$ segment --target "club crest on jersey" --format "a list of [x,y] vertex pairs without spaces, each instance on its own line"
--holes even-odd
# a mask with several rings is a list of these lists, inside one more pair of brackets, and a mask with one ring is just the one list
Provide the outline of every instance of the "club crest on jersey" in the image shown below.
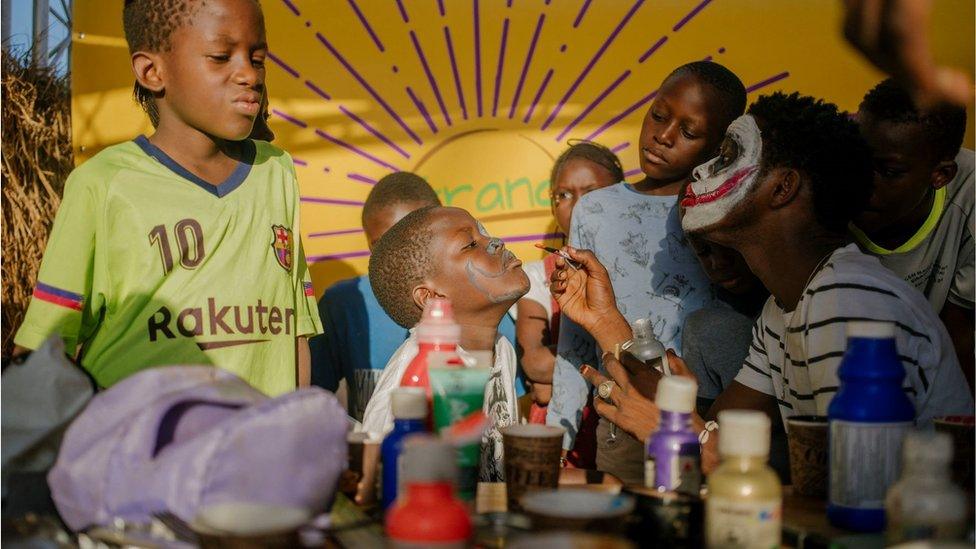
[[292,231],[281,225],[272,225],[273,236],[272,247],[277,261],[281,267],[290,272],[293,264],[293,244]]

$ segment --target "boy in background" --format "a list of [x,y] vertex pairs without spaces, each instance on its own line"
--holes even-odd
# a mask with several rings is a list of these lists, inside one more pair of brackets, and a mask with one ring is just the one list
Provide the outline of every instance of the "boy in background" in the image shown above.
[[[694,62],[679,67],[666,78],[645,117],[640,134],[640,166],[646,177],[634,186],[623,182],[584,195],[574,209],[570,229],[570,246],[591,249],[609,270],[618,308],[629,323],[645,316],[651,320],[656,336],[666,347],[681,348],[681,328],[688,313],[717,303],[714,292],[680,226],[676,196],[695,166],[716,155],[727,125],[745,110],[746,90],[737,76],[721,65],[711,62]],[[596,364],[598,355],[593,339],[577,324],[565,318],[561,322],[552,395],[546,423],[567,428],[564,449],[572,449],[583,407],[590,390],[577,368],[585,363]],[[611,473],[626,483],[641,483],[644,475],[644,443],[601,420],[597,428],[597,469]]]
[[961,147],[966,127],[965,107],[942,105],[925,110],[916,107],[908,91],[889,78],[867,93],[859,108],[858,117],[861,132],[871,148],[874,161],[874,189],[867,207],[855,220],[851,230],[862,250],[876,256],[882,263],[925,295],[946,326],[971,389],[974,385],[974,223],[974,152]]
[[309,384],[307,336],[321,332],[309,275],[299,239],[298,187],[290,155],[264,142],[247,139],[258,115],[264,90],[266,44],[263,15],[255,0],[127,0],[122,14],[136,82],[135,93],[156,129],[153,136],[111,146],[76,169],[68,179],[27,315],[14,340],[22,348],[36,349],[49,335],[60,334],[69,350],[80,346],[79,361],[102,388],[144,368],[168,364],[210,364],[229,370],[272,396]]
[[[499,429],[519,422],[516,389],[517,359],[513,344],[498,331],[499,324],[513,304],[528,291],[529,283],[521,262],[499,239],[489,236],[484,227],[462,208],[427,207],[412,212],[387,231],[374,247],[369,266],[370,282],[382,307],[402,327],[413,327],[420,319],[424,304],[433,297],[445,297],[451,300],[456,323],[462,327],[458,353],[468,366],[474,365],[470,351],[488,351],[493,353],[492,370],[485,392],[485,410],[494,423],[488,434],[489,445],[482,452],[482,481],[503,481],[502,444]],[[404,372],[418,351],[418,344],[412,332],[390,360],[379,379],[364,415],[363,429],[375,438],[382,438],[393,427],[390,392],[399,385]]]

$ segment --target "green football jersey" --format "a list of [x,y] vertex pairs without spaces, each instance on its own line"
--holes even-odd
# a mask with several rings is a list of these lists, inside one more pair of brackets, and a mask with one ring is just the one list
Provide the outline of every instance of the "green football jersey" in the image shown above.
[[53,334],[61,334],[68,350],[81,344],[81,363],[104,388],[141,369],[157,365],[209,364],[231,371],[272,396],[296,387],[296,337],[322,333],[321,325],[299,235],[299,193],[291,156],[263,141],[244,141],[246,160],[218,187],[199,179],[141,136],[133,141],[109,147],[74,170],[66,182],[63,201],[56,216],[28,311],[14,342],[32,350]]

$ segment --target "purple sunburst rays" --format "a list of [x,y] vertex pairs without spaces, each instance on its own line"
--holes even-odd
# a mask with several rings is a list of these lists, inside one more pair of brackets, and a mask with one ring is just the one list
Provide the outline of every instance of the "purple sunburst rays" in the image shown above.
[[611,147],[611,152],[615,153],[615,154],[627,148],[630,144],[629,142],[624,142],[612,148]]
[[504,237],[500,239],[507,243],[528,242],[537,242],[547,240],[560,239],[566,236],[562,233],[543,233],[539,234],[534,234],[516,235]]
[[680,20],[675,25],[672,30],[674,32],[678,31],[689,22],[696,16],[708,5],[713,1],[711,0],[703,0],[687,14]]
[[423,103],[416,95],[410,86],[406,86],[406,92],[428,125],[433,134],[438,133],[438,129],[434,123],[428,111]]
[[331,96],[315,84],[309,80],[305,80],[305,86],[319,96],[326,100],[331,100]]
[[584,138],[587,140],[592,141],[598,136],[608,129],[628,116],[655,98],[659,90],[656,90],[643,97],[620,113],[602,125],[596,130]]
[[377,182],[377,180],[364,175],[357,173],[351,172],[347,174],[347,178],[351,180],[370,185],[375,185]]
[[624,176],[627,177],[631,177],[639,174],[643,171],[639,168],[634,168],[636,169],[629,170],[625,172],[624,171]]
[[443,29],[445,40],[457,93],[460,107],[462,112],[462,116],[467,121],[468,115],[456,59],[450,32],[448,27],[444,25]]
[[778,74],[770,77],[754,84],[746,88],[746,92],[750,93],[784,79],[790,76],[790,74],[787,70],[783,72]]
[[423,142],[418,135],[414,132],[392,108],[345,58],[339,52],[321,33],[316,32],[316,37],[319,41],[340,63],[381,106],[394,120],[418,145],[422,145]]
[[550,68],[544,77],[536,94],[533,99],[532,102],[523,119],[523,123],[528,123],[532,116],[538,104],[554,73],[554,69]]
[[631,74],[631,70],[627,70],[622,74],[601,93],[569,124],[556,136],[556,142],[560,141],[587,116],[611,93]]
[[385,48],[379,38],[374,31],[372,27],[354,0],[347,0],[350,6],[376,46],[380,52],[385,52]]
[[444,17],[446,13],[445,10],[444,1],[442,0],[437,0],[439,15],[442,17]]
[[652,55],[662,46],[667,42],[669,36],[663,36],[655,42],[650,48],[641,55],[638,61],[640,63],[642,63],[648,59]]
[[290,75],[295,78],[301,78],[298,72],[279,57],[269,51],[267,55],[272,61]]
[[300,202],[319,204],[343,206],[356,207],[360,207],[364,206],[364,202],[351,200],[319,197],[300,196]]
[[407,159],[411,158],[410,154],[408,153],[394,142],[387,137],[378,130],[374,128],[364,120],[344,107],[343,105],[339,105],[339,110],[348,117],[353,120],[368,132],[387,145],[396,152]]
[[399,12],[404,23],[409,23],[409,18],[404,6],[401,0],[395,0],[398,7]]
[[503,25],[501,40],[495,79],[495,86],[493,99],[492,116],[496,118],[501,85],[506,50],[509,25],[509,19],[505,18]]
[[644,2],[644,0],[637,0],[614,29],[587,64],[583,70],[557,104],[555,108],[540,128],[545,131],[553,122],[565,104],[572,96],[589,73],[608,48]]
[[308,164],[307,161],[293,157],[292,160],[294,165],[303,167],[307,167]]
[[319,237],[328,237],[346,235],[351,234],[355,234],[364,232],[363,228],[352,228],[354,229],[349,229],[329,231],[311,233],[307,236],[314,238]]
[[584,1],[573,23],[573,28],[577,28],[581,22],[588,9],[590,5],[592,0],[584,0]]
[[473,6],[473,23],[474,45],[475,67],[475,83],[478,117],[483,117],[483,102],[481,80],[481,53],[479,0],[472,0]]
[[509,120],[513,118],[523,87],[535,50],[545,18],[545,14],[540,14],[522,69],[520,76],[513,98],[508,116]]
[[282,0],[285,5],[295,16],[299,16],[300,12],[296,6],[295,6],[291,0]]
[[292,124],[304,129],[308,127],[307,123],[299,119],[285,113],[277,109],[272,108],[271,113],[287,121]]
[[409,33],[414,46],[421,63],[426,76],[431,87],[438,105],[441,111],[447,126],[451,126],[452,122],[440,92],[439,87],[415,33],[412,29]]
[[371,254],[369,250],[360,250],[342,253],[319,255],[311,255],[306,257],[306,261],[309,263],[316,263],[324,261],[339,260],[363,257],[367,257]]
[[401,169],[355,146],[327,133],[319,128],[315,128],[315,134],[322,138],[350,151],[359,156],[375,163],[392,171],[402,171]]

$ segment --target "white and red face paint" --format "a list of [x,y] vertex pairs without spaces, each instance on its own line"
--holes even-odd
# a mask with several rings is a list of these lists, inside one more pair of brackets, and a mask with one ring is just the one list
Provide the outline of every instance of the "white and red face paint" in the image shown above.
[[693,181],[688,185],[681,205],[685,210],[682,225],[685,231],[700,230],[719,223],[745,198],[751,188],[757,183],[762,149],[761,133],[753,117],[747,114],[735,119],[728,128],[718,157],[693,169]]

